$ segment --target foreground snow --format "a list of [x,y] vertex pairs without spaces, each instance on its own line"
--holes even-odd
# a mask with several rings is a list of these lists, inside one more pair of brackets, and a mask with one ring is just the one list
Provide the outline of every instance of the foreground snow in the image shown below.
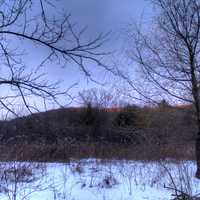
[[194,178],[195,166],[193,162],[185,161],[177,163],[167,162],[155,163],[157,162],[121,161],[106,161],[91,159],[86,160],[72,161],[69,163],[50,163],[46,164],[26,163],[20,163],[16,162],[10,163],[2,163],[1,165],[2,169],[8,168],[13,165],[12,169],[16,169],[21,166],[25,165],[34,170],[34,179],[21,180],[17,179],[10,181],[4,181],[4,189],[0,198],[3,200],[12,199],[14,200],[14,195],[16,191],[18,200],[26,199],[35,200],[116,200],[165,200],[171,199],[173,191],[165,188],[164,186],[173,188],[176,187],[180,190],[183,190],[191,195],[197,194],[200,190],[199,181]]

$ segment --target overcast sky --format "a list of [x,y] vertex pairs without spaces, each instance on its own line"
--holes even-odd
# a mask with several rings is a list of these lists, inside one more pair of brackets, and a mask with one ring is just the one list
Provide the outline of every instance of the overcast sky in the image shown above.
[[[105,46],[106,50],[110,48],[114,50],[118,51],[118,55],[121,54],[123,55],[123,51],[122,47],[125,42],[126,35],[126,31],[130,23],[140,20],[142,18],[147,20],[152,13],[149,2],[145,0],[82,0],[59,0],[58,2],[59,4],[58,9],[60,9],[67,13],[71,13],[72,17],[71,18],[79,27],[88,26],[88,35],[93,36],[101,32],[112,31],[112,36]],[[78,68],[70,64],[64,69],[56,69],[56,73],[54,66],[49,72],[51,77],[52,77],[64,80],[63,86],[66,87],[71,84],[78,81],[79,85],[75,91],[76,91],[93,87],[99,87],[85,78],[83,73],[80,72]],[[108,77],[104,77],[105,73],[102,73],[93,65],[94,77],[96,80],[105,78],[106,82]]]
[[143,12],[143,11],[147,12],[149,3],[147,1],[141,0],[86,0],[63,0],[64,9],[68,12],[72,13],[72,15],[76,20],[77,18],[80,23],[85,23],[91,27],[101,29],[99,30],[113,28],[120,27],[132,20],[132,19],[139,18]]
[[[141,19],[148,20],[152,14],[152,10],[148,1],[144,0],[57,0],[56,6],[57,10],[51,7],[46,10],[49,15],[52,15],[59,12],[67,14],[71,13],[71,21],[76,24],[77,28],[80,29],[87,25],[88,29],[84,36],[87,38],[94,38],[100,33],[112,32],[109,38],[109,40],[105,43],[103,51],[115,51],[114,55],[107,58],[106,62],[111,63],[111,59],[119,58],[125,67],[126,56],[122,49],[127,45],[126,40],[127,29],[129,29],[130,24]],[[89,88],[100,87],[86,78],[84,73],[79,68],[72,63],[68,63],[63,69],[63,65],[52,63],[45,68],[48,74],[47,78],[51,81],[63,80],[62,89],[67,89],[71,85],[75,83],[79,85],[72,89],[72,94],[75,95],[80,91]],[[103,70],[95,65],[91,65],[88,63],[89,68],[93,74],[93,79],[100,82],[107,83],[106,88],[110,88],[113,82],[116,82],[114,78],[109,75]],[[29,47],[28,50],[32,49],[29,55],[27,57],[27,66],[34,67],[38,65],[49,49]],[[63,104],[65,104],[65,100],[63,100]]]

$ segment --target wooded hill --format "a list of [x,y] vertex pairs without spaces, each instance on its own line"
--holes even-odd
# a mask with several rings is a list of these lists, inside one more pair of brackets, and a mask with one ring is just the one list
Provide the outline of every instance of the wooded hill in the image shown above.
[[41,143],[50,144],[55,143],[57,144],[61,141],[71,141],[112,143],[129,144],[140,144],[145,142],[154,144],[177,143],[183,143],[194,140],[196,132],[195,120],[192,106],[170,106],[169,104],[161,104],[155,107],[139,107],[134,105],[130,105],[122,108],[110,108],[108,109],[93,107],[89,104],[85,107],[79,108],[67,108],[52,110],[46,112],[34,114],[24,117],[18,118],[8,121],[0,121],[0,142],[3,144],[8,143],[12,144],[17,142],[21,143]]

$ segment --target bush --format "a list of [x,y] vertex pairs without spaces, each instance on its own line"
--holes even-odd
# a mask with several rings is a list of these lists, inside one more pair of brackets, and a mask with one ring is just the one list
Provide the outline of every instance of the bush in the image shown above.
[[98,116],[98,109],[96,108],[92,108],[91,104],[89,103],[85,109],[84,107],[80,115],[80,124],[86,126],[93,126],[96,122],[97,124]]
[[135,106],[128,106],[123,109],[123,110],[119,112],[115,118],[113,124],[115,125],[113,126],[122,127],[127,127],[136,126],[137,114],[138,108]]
[[103,109],[96,107],[91,107],[93,106],[89,103],[86,108],[84,108],[80,114],[80,125],[84,126],[84,127],[88,128],[88,136],[94,140],[101,138],[102,130],[103,126],[104,127],[104,129],[107,124],[108,119],[107,121],[108,116],[106,111]]

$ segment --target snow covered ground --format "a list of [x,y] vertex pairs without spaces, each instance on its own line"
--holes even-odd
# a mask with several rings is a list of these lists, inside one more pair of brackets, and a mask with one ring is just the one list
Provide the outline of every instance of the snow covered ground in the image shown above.
[[[16,162],[6,163],[2,163],[1,166],[3,172],[1,175],[1,194],[0,199],[5,200],[15,200],[15,193],[17,200],[24,200],[28,199],[33,200],[135,200],[170,200],[174,191],[164,188],[167,187],[175,187],[179,190],[182,190],[191,195],[196,194],[200,192],[200,181],[194,178],[195,168],[195,164],[190,161],[184,161],[177,163],[168,161],[162,162],[123,161],[114,160],[110,161],[91,159],[85,160],[73,160],[68,163],[22,163]],[[30,169],[30,174],[26,173],[27,176],[23,176],[25,168]]]

